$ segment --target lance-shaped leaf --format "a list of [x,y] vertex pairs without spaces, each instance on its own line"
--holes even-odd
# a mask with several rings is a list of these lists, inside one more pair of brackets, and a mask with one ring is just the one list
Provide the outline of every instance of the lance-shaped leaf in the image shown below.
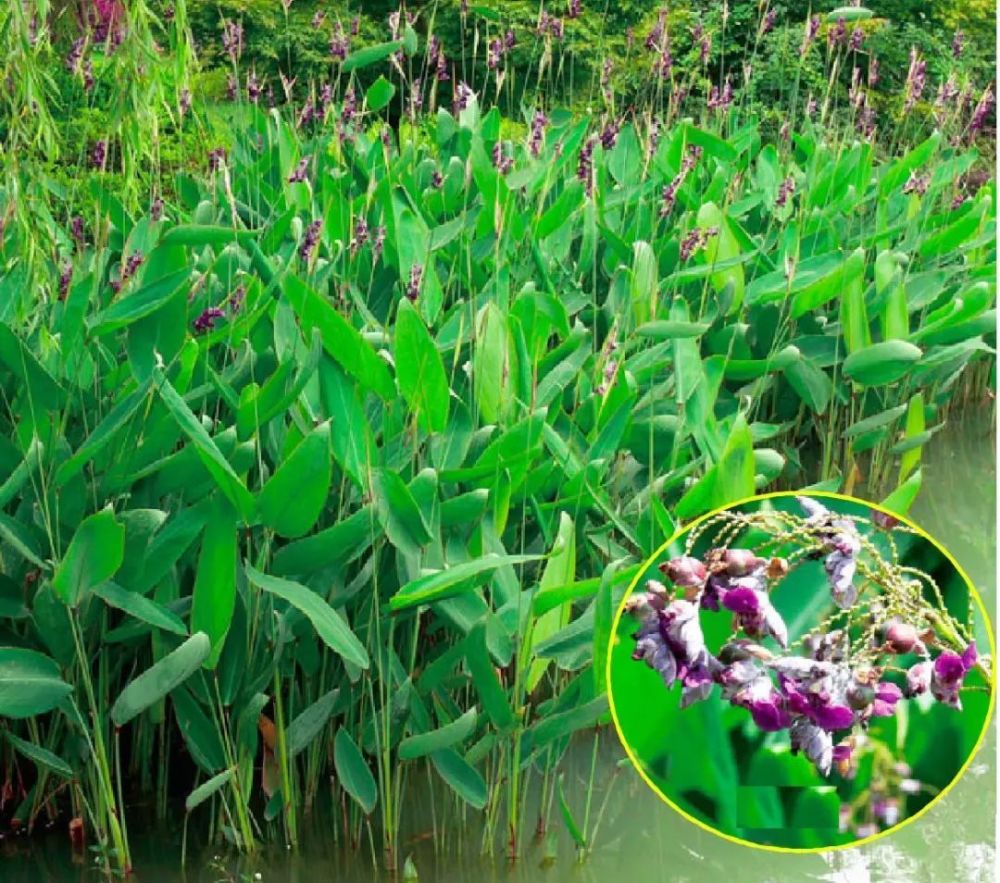
[[368,653],[344,619],[319,595],[300,583],[264,574],[249,565],[244,565],[248,579],[259,588],[285,600],[309,619],[318,635],[329,648],[359,668],[367,669],[370,663]]
[[130,682],[124,689],[112,707],[110,713],[111,719],[116,726],[122,726],[147,708],[160,700],[190,677],[200,667],[211,651],[211,644],[207,635],[199,631]]

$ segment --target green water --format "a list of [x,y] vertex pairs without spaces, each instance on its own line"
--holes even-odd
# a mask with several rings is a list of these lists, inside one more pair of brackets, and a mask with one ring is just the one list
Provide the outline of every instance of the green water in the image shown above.
[[[437,803],[425,779],[414,779],[403,815],[409,824],[402,837],[401,855],[410,855],[421,880],[460,883],[584,883],[615,880],[705,883],[732,878],[742,883],[796,880],[841,883],[917,883],[924,881],[993,881],[996,805],[996,726],[993,720],[986,742],[961,780],[921,818],[868,846],[817,855],[778,855],[729,843],[692,825],[663,805],[628,767],[618,767],[622,753],[612,734],[604,733],[597,745],[597,784],[591,796],[591,819],[608,797],[593,849],[584,863],[577,862],[572,842],[555,807],[550,835],[528,843],[518,864],[482,857],[478,814],[469,811],[464,820],[435,818],[431,809]],[[991,414],[973,414],[952,422],[925,450],[924,489],[911,516],[950,549],[980,591],[994,622],[996,618],[996,575],[995,444]],[[142,825],[134,818],[131,829],[137,883],[253,880],[307,883],[378,881],[400,878],[375,870],[368,841],[356,849],[335,842],[329,818],[320,809],[305,821],[301,847],[296,853],[268,846],[253,860],[232,858],[203,845],[203,831],[189,830],[187,870],[179,868],[181,832],[176,822]],[[33,837],[8,837],[0,843],[0,882],[59,883],[99,879],[94,869],[72,862],[66,836],[61,830]],[[576,741],[567,766],[565,790],[577,816],[582,817],[594,737],[584,737]],[[436,853],[430,834],[436,829],[446,832]]]

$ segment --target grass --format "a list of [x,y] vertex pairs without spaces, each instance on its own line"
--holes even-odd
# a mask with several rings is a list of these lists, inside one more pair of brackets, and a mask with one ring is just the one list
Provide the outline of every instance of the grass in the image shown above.
[[[529,833],[559,813],[583,850],[600,810],[574,820],[560,798],[560,761],[572,735],[608,720],[604,667],[614,607],[639,566],[683,521],[759,489],[807,484],[850,491],[859,481],[904,512],[920,488],[920,451],[958,397],[982,395],[994,341],[994,186],[968,183],[981,158],[968,140],[969,117],[942,120],[943,130],[864,137],[797,102],[786,138],[763,134],[750,108],[685,105],[663,84],[634,113],[578,116],[539,104],[502,113],[481,88],[450,108],[452,81],[411,101],[421,41],[412,27],[394,43],[358,50],[339,67],[326,104],[316,83],[274,111],[247,101],[177,107],[192,61],[179,2],[168,51],[157,60],[143,50],[149,8],[127,3],[135,34],[101,70],[127,84],[100,169],[84,174],[94,145],[62,143],[39,85],[39,113],[8,118],[0,254],[0,694],[5,768],[26,785],[16,816],[26,825],[66,804],[84,823],[107,871],[129,871],[128,801],[146,794],[166,813],[168,793],[184,790],[188,807],[238,850],[252,851],[265,839],[297,844],[302,819],[331,773],[339,790],[336,835],[377,851],[384,866],[399,869],[402,790],[413,775],[436,777],[441,799],[484,815],[483,849],[518,856]],[[42,75],[47,57],[16,6],[7,13],[8,71]],[[169,169],[159,159],[163,132],[172,127],[203,140],[197,168]],[[51,172],[57,147],[79,173],[79,181],[61,185]],[[528,780],[541,781],[543,819],[524,817]]]

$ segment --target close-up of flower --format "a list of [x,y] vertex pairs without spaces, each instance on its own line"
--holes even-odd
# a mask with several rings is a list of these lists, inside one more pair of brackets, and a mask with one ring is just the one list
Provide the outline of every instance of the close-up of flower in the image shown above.
[[[975,744],[992,690],[992,660],[979,651],[972,621],[954,616],[942,583],[955,595],[971,591],[945,558],[930,572],[909,562],[919,551],[927,560],[933,545],[901,518],[843,504],[839,498],[787,494],[743,510],[724,510],[688,528],[682,549],[654,565],[665,581],[651,579],[627,596],[621,614],[622,648],[632,645],[631,664],[612,656],[612,692],[621,735],[632,750],[655,750],[643,727],[658,692],[667,709],[679,683],[673,732],[662,733],[668,753],[673,739],[686,740],[687,725],[702,726],[693,716],[696,704],[741,710],[759,736],[733,745],[735,753],[757,744],[757,752],[772,752],[786,745],[790,765],[800,756],[812,767],[817,782],[831,782],[853,811],[839,832],[848,842],[871,826],[874,833],[892,827],[926,802],[922,789],[909,799],[891,764],[915,763],[905,744],[891,737],[905,719],[909,727],[956,728]],[[642,698],[642,712],[631,710],[626,686],[616,693],[615,677],[630,683],[638,677],[637,662],[657,672],[664,688]],[[667,778],[656,788],[683,805]],[[769,841],[794,846],[794,832],[778,840]],[[959,771],[941,768],[946,783]],[[633,731],[645,749],[637,749],[629,740]],[[725,716],[735,728],[741,718]]]

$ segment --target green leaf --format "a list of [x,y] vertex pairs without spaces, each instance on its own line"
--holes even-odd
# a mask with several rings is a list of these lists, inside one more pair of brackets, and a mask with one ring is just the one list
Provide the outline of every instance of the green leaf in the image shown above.
[[823,305],[838,295],[851,284],[863,276],[865,264],[865,252],[863,248],[858,248],[840,262],[836,268],[812,282],[797,292],[792,300],[791,313],[792,318],[799,318]]
[[432,763],[440,776],[456,794],[476,809],[482,809],[487,803],[487,789],[486,784],[479,772],[453,749],[445,749],[430,755]]
[[608,711],[608,697],[605,695],[594,698],[588,702],[565,711],[540,718],[529,730],[531,734],[533,747],[537,748],[554,740],[568,735],[582,728],[594,725]]
[[879,386],[895,382],[905,375],[922,355],[920,348],[904,340],[892,340],[874,344],[848,356],[843,365],[843,374],[863,386]]
[[162,400],[184,433],[191,441],[199,458],[227,498],[246,521],[251,517],[254,509],[254,498],[240,479],[230,463],[226,460],[205,428],[167,379],[160,367],[154,370],[154,378]]
[[285,600],[309,619],[321,640],[332,650],[361,669],[367,669],[370,663],[367,651],[342,617],[319,595],[300,583],[264,574],[247,563],[245,567],[248,579],[259,588]]
[[261,519],[279,535],[285,537],[299,537],[308,532],[319,518],[326,503],[332,480],[332,470],[330,452],[330,422],[326,421],[311,431],[296,447],[262,488],[257,497],[257,506]]
[[319,329],[325,351],[349,374],[386,401],[391,401],[395,394],[395,385],[386,362],[378,356],[362,335],[316,291],[292,274],[287,274],[283,281],[283,293],[298,317],[303,331],[309,335],[314,327]]
[[[923,393],[918,391],[910,400],[907,414],[905,434],[905,440],[911,442],[921,439],[925,433],[926,426]],[[899,473],[899,480],[902,484],[906,479],[920,464],[921,456],[921,444],[916,444],[903,452],[900,460]]]
[[844,432],[844,436],[849,438],[864,434],[892,423],[907,412],[907,405],[899,405],[863,419],[849,426]]
[[833,385],[829,377],[809,359],[802,358],[795,361],[785,367],[783,373],[789,384],[800,398],[812,411],[818,415],[824,414],[833,393]]
[[436,572],[423,575],[405,584],[390,600],[390,609],[396,611],[423,604],[429,604],[467,591],[481,583],[481,578],[500,567],[524,563],[537,560],[543,556],[531,555],[499,555],[492,552],[474,559]]
[[709,328],[710,324],[681,321],[657,320],[643,324],[636,329],[636,334],[641,337],[647,337],[659,340],[679,339],[701,337]]
[[419,555],[421,548],[430,542],[431,535],[418,505],[408,487],[394,470],[378,469],[373,472],[372,487],[377,514],[391,543],[406,554]]
[[64,603],[75,608],[95,586],[111,578],[122,564],[124,556],[125,528],[115,518],[110,505],[102,511],[86,518],[77,529],[52,579],[53,588]]
[[110,606],[120,610],[139,620],[162,630],[184,637],[188,637],[188,631],[183,622],[178,616],[160,604],[142,595],[124,588],[113,582],[107,581],[93,588],[93,593]]
[[510,388],[512,372],[507,321],[501,310],[491,301],[480,311],[476,324],[475,348],[473,358],[473,377],[474,397],[484,422],[496,423],[509,408],[511,392]]
[[882,501],[880,505],[891,512],[904,515],[908,512],[920,490],[922,479],[921,471],[918,469]]
[[95,315],[86,322],[93,335],[103,335],[127,326],[157,311],[172,298],[191,277],[191,267],[186,267],[162,277],[119,299],[107,309]]
[[417,311],[407,299],[402,299],[398,310],[395,331],[395,358],[399,388],[408,406],[417,416],[423,426],[431,431],[440,432],[446,428],[449,411],[449,386],[441,356]]
[[384,77],[381,74],[376,81],[366,90],[365,99],[365,105],[368,110],[375,113],[381,110],[389,104],[395,94],[395,86]]
[[294,542],[277,550],[272,563],[272,570],[278,575],[308,574],[337,563],[346,563],[360,555],[382,535],[382,529],[370,505],[360,509],[345,519],[311,536]]
[[208,657],[211,651],[210,640],[206,634],[198,631],[175,649],[127,684],[110,710],[110,717],[116,726],[121,727],[147,708],[160,700],[190,677]]
[[195,575],[191,616],[191,630],[206,633],[211,643],[211,652],[204,664],[207,669],[214,669],[218,662],[234,613],[236,597],[236,573],[238,553],[237,528],[232,510],[223,500],[217,499],[214,503],[206,524]]
[[566,798],[563,785],[564,774],[559,774],[557,781],[557,789],[560,811],[565,825],[572,838],[578,847],[582,849],[586,848],[587,842],[586,838],[573,816]]
[[[568,513],[562,511],[556,537],[539,584],[540,593],[558,586],[571,584],[575,577],[576,555],[575,525]],[[535,618],[530,634],[529,655],[535,656],[540,645],[567,624],[571,610],[570,601]],[[530,664],[525,683],[526,692],[533,692],[551,663],[548,659],[533,658]]]
[[234,774],[234,769],[227,769],[211,778],[193,790],[185,800],[185,810],[190,812],[230,782]]
[[474,732],[478,721],[476,708],[471,708],[455,720],[435,730],[410,736],[401,741],[398,748],[398,757],[403,760],[412,760],[462,743]]
[[350,53],[343,62],[341,66],[341,72],[346,73],[354,70],[372,65],[384,60],[403,47],[403,40],[396,40],[362,48]]
[[8,730],[4,730],[4,737],[18,752],[39,766],[57,774],[68,780],[74,779],[76,775],[74,771],[65,760],[42,746],[23,740]]
[[7,325],[0,322],[0,365],[4,365],[17,379],[26,396],[32,410],[46,411],[60,409],[67,395],[63,389],[42,366],[29,348]]
[[509,732],[515,727],[516,719],[508,701],[507,695],[496,674],[488,648],[486,634],[486,620],[481,620],[470,630],[465,643],[466,652],[465,659],[475,687],[487,715],[495,727],[502,732]]
[[336,735],[334,743],[334,763],[339,782],[344,789],[361,807],[366,814],[370,814],[376,805],[377,797],[377,785],[373,775],[360,750],[346,729],[340,728]]
[[85,464],[103,449],[119,429],[125,425],[133,416],[145,399],[152,384],[149,378],[135,390],[120,401],[92,431],[82,446],[70,457],[61,464],[56,472],[55,483],[57,487],[62,487],[83,468]]
[[293,757],[309,746],[322,730],[331,716],[339,693],[339,689],[334,689],[318,698],[294,718],[289,725],[286,732],[286,744],[289,757]]
[[59,666],[50,658],[33,650],[0,646],[0,717],[17,719],[30,717],[50,711],[72,692],[72,687],[60,678]]

